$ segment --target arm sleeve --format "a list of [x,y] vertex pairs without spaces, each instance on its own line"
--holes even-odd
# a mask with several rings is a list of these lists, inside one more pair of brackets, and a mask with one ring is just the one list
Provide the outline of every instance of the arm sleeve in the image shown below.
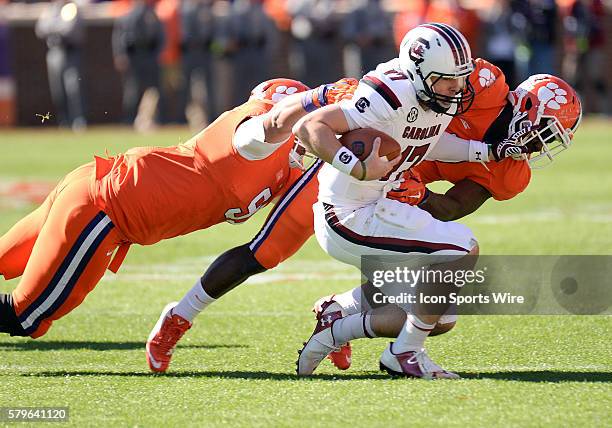
[[250,118],[239,125],[234,134],[232,143],[239,155],[248,160],[258,160],[265,159],[287,141],[273,144],[265,142],[265,133],[263,125],[265,114]]
[[451,162],[462,162],[466,161],[475,162],[488,162],[488,148],[486,144],[479,141],[462,139],[452,134],[444,132],[435,146],[427,155],[424,159]]

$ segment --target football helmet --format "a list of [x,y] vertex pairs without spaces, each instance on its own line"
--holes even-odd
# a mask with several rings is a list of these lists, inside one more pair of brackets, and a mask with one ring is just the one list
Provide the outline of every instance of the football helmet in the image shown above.
[[[464,36],[456,29],[446,24],[436,23],[427,23],[418,26],[408,32],[404,37],[400,45],[399,60],[401,71],[408,76],[414,87],[418,98],[433,111],[454,116],[465,112],[471,105],[474,95],[474,90],[468,79],[469,74],[474,70],[474,66],[469,45]],[[436,93],[433,86],[442,78],[460,79],[462,91],[453,96]]]
[[256,86],[251,92],[249,99],[257,99],[268,100],[276,103],[287,96],[292,94],[306,91],[310,89],[310,88],[301,82],[296,80],[285,78],[275,78],[263,82]]
[[549,165],[558,154],[570,147],[574,133],[580,124],[582,117],[582,107],[580,99],[576,92],[570,85],[560,78],[549,74],[537,74],[530,77],[509,93],[509,99],[513,106],[513,115],[509,127],[509,136],[523,129],[530,128],[534,131],[529,133],[520,143],[524,145],[532,146],[536,152],[529,157],[529,164],[531,168],[537,169]]
[[[276,103],[289,95],[306,91],[311,89],[300,81],[287,78],[275,78],[263,82],[256,86],[251,92],[249,99],[254,99],[267,100]],[[302,146],[298,144],[292,134],[292,148],[289,154],[289,161],[290,167],[305,170],[304,164],[305,150]]]

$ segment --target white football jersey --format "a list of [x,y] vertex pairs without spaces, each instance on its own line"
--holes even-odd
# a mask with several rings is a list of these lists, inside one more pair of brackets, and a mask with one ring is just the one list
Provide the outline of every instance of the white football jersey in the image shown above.
[[319,175],[319,200],[336,206],[357,207],[374,202],[381,197],[386,183],[396,180],[402,172],[421,162],[432,149],[451,121],[451,116],[423,109],[417,99],[414,87],[405,75],[399,71],[399,60],[396,58],[378,65],[376,69],[363,77],[352,99],[342,101],[340,105],[346,117],[351,129],[364,128],[372,128],[382,131],[395,139],[400,145],[402,150],[400,162],[388,176],[375,181],[360,181],[340,171],[328,164],[324,165]]

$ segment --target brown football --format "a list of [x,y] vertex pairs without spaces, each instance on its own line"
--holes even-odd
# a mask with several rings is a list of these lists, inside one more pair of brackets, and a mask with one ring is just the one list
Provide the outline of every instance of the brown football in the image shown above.
[[370,155],[375,137],[381,137],[381,144],[379,152],[381,156],[386,156],[389,161],[399,156],[401,152],[401,148],[398,142],[390,136],[380,131],[370,128],[363,128],[350,131],[346,133],[339,138],[339,142],[346,147],[362,161],[366,159]]

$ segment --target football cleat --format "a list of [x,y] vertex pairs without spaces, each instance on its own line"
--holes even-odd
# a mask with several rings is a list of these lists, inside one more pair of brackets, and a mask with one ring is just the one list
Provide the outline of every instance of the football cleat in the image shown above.
[[193,324],[179,315],[171,313],[178,302],[170,302],[163,310],[159,319],[150,334],[146,344],[146,358],[150,369],[155,372],[165,372],[168,368],[176,345],[186,331],[190,329]]
[[402,377],[414,377],[428,380],[439,379],[459,379],[461,376],[443,369],[432,361],[424,349],[417,351],[409,351],[397,354],[392,351],[393,343],[392,341],[382,354],[380,361],[380,369],[388,373],[393,376]]
[[[296,371],[299,376],[306,376],[311,375],[323,359],[328,356],[330,352],[337,351],[340,349],[335,343],[333,335],[332,326],[335,321],[342,318],[342,314],[338,304],[334,301],[324,302],[321,306],[321,314],[317,318],[317,323],[311,336],[298,353],[299,355],[296,363],[297,367]],[[328,307],[336,308],[339,310],[333,310],[327,311]]]
[[[340,370],[346,370],[350,368],[352,361],[352,351],[350,343],[349,341],[341,346],[338,351],[332,351],[327,358],[331,361],[334,366]],[[325,313],[339,309],[344,317],[344,313],[341,307],[333,299],[335,295],[329,295],[331,296],[326,296],[320,299],[314,304],[313,310],[318,320],[324,312],[322,308],[323,304],[328,303],[325,309]]]
[[349,341],[340,347],[338,351],[333,351],[329,354],[327,358],[331,361],[334,366],[340,370],[346,370],[350,368],[352,361],[352,349]]

